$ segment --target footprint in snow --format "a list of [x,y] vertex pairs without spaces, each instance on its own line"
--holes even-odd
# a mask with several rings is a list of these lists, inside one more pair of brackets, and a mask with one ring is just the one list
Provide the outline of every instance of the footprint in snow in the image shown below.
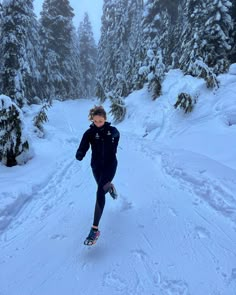
[[72,201],[67,204],[71,207],[74,207],[74,202]]
[[196,228],[195,226],[194,233],[195,238],[203,239],[206,238],[210,238],[210,233],[206,228],[199,226],[197,226]]
[[132,250],[131,253],[139,259],[142,260],[144,260],[147,256],[146,252],[145,252],[141,249],[135,249],[137,250]]
[[175,209],[171,208],[168,209],[170,210],[168,210],[171,215],[175,217],[178,215]]
[[63,235],[57,234],[55,234],[51,236],[50,239],[57,240],[61,240],[66,238],[66,236],[62,234]]
[[123,211],[131,210],[133,207],[133,203],[128,201],[126,198],[121,196],[122,201],[120,210]]
[[125,282],[120,278],[118,276],[114,271],[106,273],[105,273],[103,278],[103,282],[104,286],[106,286],[113,287],[116,291],[120,291],[121,292],[125,290],[126,290],[127,286]]
[[236,268],[233,268],[231,271],[230,282],[232,282],[236,283]]
[[197,206],[203,202],[198,198],[194,198],[196,199],[192,202],[193,204],[193,205]]
[[164,294],[173,295],[189,295],[188,285],[183,281],[179,280],[166,280],[161,283],[161,290],[165,292]]

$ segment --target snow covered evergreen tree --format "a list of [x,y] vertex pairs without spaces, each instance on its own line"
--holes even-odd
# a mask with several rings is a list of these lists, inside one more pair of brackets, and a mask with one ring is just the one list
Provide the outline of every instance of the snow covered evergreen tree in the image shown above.
[[124,79],[125,79],[124,70],[124,61],[128,59],[129,59],[127,47],[128,45],[129,31],[127,26],[128,18],[127,11],[128,9],[126,0],[120,0],[115,2],[114,26],[113,45],[112,51],[113,53],[113,63],[112,65],[113,69],[113,73],[111,89],[116,86],[117,76],[118,75]]
[[47,122],[48,121],[48,117],[46,112],[51,105],[49,104],[44,104],[40,110],[35,117],[34,116],[33,123],[35,128],[34,131],[37,135],[37,136],[41,138],[44,137],[44,129],[43,124]]
[[175,108],[179,108],[183,109],[185,113],[187,113],[192,112],[192,111],[194,107],[195,102],[196,104],[196,98],[192,98],[190,94],[182,92],[182,93],[179,94],[176,102],[174,106]]
[[2,27],[3,13],[3,8],[1,2],[0,3],[0,38],[1,36]]
[[[3,13],[2,9],[2,5],[0,2],[0,42],[2,39],[2,13]],[[2,51],[2,47],[0,44],[0,73],[2,73],[3,69],[3,58],[2,60],[3,55]],[[2,91],[2,80],[0,77],[0,94]]]
[[96,91],[95,95],[99,98],[101,102],[104,102],[106,99],[106,94],[102,84],[100,83],[102,82],[97,80],[96,85]]
[[77,36],[72,21],[74,15],[72,7],[70,5],[68,0],[44,0],[43,7],[41,14],[40,25],[40,34],[42,42],[43,62],[42,66],[43,70],[43,77],[45,94],[44,95],[51,99],[54,98],[62,99],[71,98],[78,98],[80,94],[80,81],[81,77],[80,68]]
[[114,46],[116,36],[115,35],[115,18],[116,4],[116,0],[104,0],[103,5],[103,13],[101,21],[101,35],[98,46],[98,55],[97,74],[97,78],[96,95],[99,95],[101,93],[106,93],[110,91],[111,88],[115,86],[114,82],[115,72],[115,67],[116,61],[114,57]]
[[[168,25],[168,33],[166,45],[165,47],[169,49],[167,50],[163,50],[164,58],[164,62],[167,66],[168,70],[171,69],[179,68],[179,57],[181,54],[181,36],[187,23],[185,23],[184,14],[184,9],[185,1],[183,0],[179,0],[173,1],[169,0],[165,2],[167,6],[167,10],[170,18],[170,21]],[[165,31],[163,31],[163,35],[165,36],[166,35]],[[161,39],[161,41],[161,46],[163,43]]]
[[82,97],[91,97],[95,95],[96,75],[96,66],[97,54],[97,50],[93,34],[91,23],[89,17],[86,12],[84,16],[83,22],[81,22],[78,30],[79,48],[79,53],[81,68],[81,93]]
[[231,32],[232,46],[232,48],[230,54],[230,62],[232,63],[236,63],[236,0],[233,0],[232,3],[231,13],[233,25]]
[[232,20],[230,12],[233,0],[146,0],[142,21],[140,22],[140,12],[143,8],[143,1],[127,0],[104,0],[101,37],[99,44],[99,62],[97,74],[98,81],[97,86],[97,93],[104,99],[108,93],[120,93],[127,90],[126,95],[134,89],[141,88],[146,81],[154,99],[161,94],[161,86],[165,73],[170,69],[181,68],[185,73],[205,78],[208,87],[218,86],[216,75],[224,72],[228,69],[230,52],[233,57],[232,40]]
[[112,115],[115,123],[119,123],[120,122],[125,118],[126,113],[126,109],[124,101],[125,100],[116,93],[111,91],[112,92],[109,92],[108,96],[111,102],[111,108],[110,112]]
[[163,57],[163,63],[166,65],[167,69],[176,68],[174,67],[178,66],[176,58],[179,49],[180,33],[183,29],[182,11],[181,0],[174,0],[176,1],[168,0],[160,0],[159,5],[160,15],[160,21],[158,25],[158,32],[160,35],[160,47],[162,51]]
[[[138,49],[141,45],[140,32],[140,23],[143,6],[143,0],[114,0],[104,0],[103,10],[101,36],[99,44],[99,56],[98,58],[99,62],[97,72],[97,78],[98,82],[97,87],[97,93],[107,93],[110,91],[114,91],[118,93],[123,92],[125,88],[128,92],[124,93],[126,97],[133,87],[133,76],[135,69],[135,58]],[[124,89],[124,84],[126,85]]]
[[229,63],[228,57],[231,47],[229,34],[232,27],[232,21],[229,12],[232,3],[228,0],[186,0],[186,6],[185,14],[187,21],[190,25],[185,27],[185,30],[181,38],[183,40],[181,47],[182,54],[180,58],[180,65],[184,72],[195,76],[199,76],[206,79],[208,86],[215,86],[215,74],[223,73],[227,70]]
[[207,53],[205,63],[206,61],[207,65],[213,68],[216,74],[223,73],[228,69],[229,65],[228,54],[232,47],[230,36],[230,32],[233,27],[232,24],[232,19],[230,15],[230,9],[232,6],[232,0],[214,0],[212,3],[212,0],[208,0],[206,8],[208,13],[208,19],[205,24],[206,48]]
[[10,98],[4,95],[0,95],[0,161],[5,165],[9,167],[25,163],[31,156],[30,148],[29,147],[29,143],[24,131],[23,118],[22,111],[17,105],[12,102]]
[[153,98],[158,97],[161,93],[161,85],[166,69],[163,52],[167,52],[168,48],[168,32],[170,25],[170,19],[167,8],[163,4],[160,0],[148,0],[145,5],[142,23],[143,37],[143,46],[142,50],[144,58],[138,73],[139,74],[137,83],[141,84],[141,87],[147,81],[149,85],[149,88],[152,93]]
[[67,61],[69,66],[68,72],[70,87],[68,94],[67,98],[77,99],[82,97],[82,81],[81,66],[79,53],[79,49],[78,36],[76,31],[74,27],[73,28],[72,37],[72,41],[70,45],[70,50],[71,54],[67,57]]
[[[138,62],[140,55],[140,49],[142,46],[142,39],[141,24],[144,2],[143,4],[143,0],[131,0],[126,4],[125,2],[123,8],[123,13],[127,16],[124,19],[124,24],[123,24],[126,34],[126,39],[123,38],[123,46],[120,47],[120,50],[122,59],[120,63],[121,64],[119,72],[120,76],[123,76],[123,82],[126,82],[127,94],[132,90],[135,89],[135,82],[137,75],[137,71],[139,67]],[[118,75],[118,82],[120,81],[120,77]]]
[[2,67],[1,72],[2,87],[2,92],[12,98],[15,103],[20,107],[22,107],[24,103],[29,103],[36,96],[41,97],[40,76],[39,64],[40,54],[39,49],[38,26],[35,14],[34,15],[32,0],[4,0],[3,3],[1,39],[0,42],[2,58],[1,56]]

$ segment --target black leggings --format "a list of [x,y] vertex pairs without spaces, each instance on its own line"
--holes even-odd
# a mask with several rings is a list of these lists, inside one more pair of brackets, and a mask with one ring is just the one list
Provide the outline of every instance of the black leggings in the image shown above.
[[96,201],[95,208],[93,226],[98,226],[100,220],[102,215],[105,204],[105,195],[108,191],[110,187],[110,184],[115,175],[117,166],[117,162],[116,162],[106,169],[92,168],[93,174],[98,186],[97,188]]

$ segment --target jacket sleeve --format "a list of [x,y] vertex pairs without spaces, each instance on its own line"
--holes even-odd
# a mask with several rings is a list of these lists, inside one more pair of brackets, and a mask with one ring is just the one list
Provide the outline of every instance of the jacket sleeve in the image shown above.
[[118,142],[119,144],[120,135],[119,131],[114,127],[113,132],[114,144],[115,150],[115,154],[117,152]]
[[88,131],[86,131],[83,136],[80,143],[79,148],[77,150],[76,155],[76,159],[80,161],[83,159],[87,152],[90,146],[89,138],[89,134]]

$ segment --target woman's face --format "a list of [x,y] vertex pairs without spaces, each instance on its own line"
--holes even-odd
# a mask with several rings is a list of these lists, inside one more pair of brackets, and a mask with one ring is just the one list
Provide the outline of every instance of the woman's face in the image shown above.
[[96,116],[93,116],[93,122],[96,126],[97,127],[99,128],[103,126],[105,122],[106,121],[104,117],[98,115],[94,115]]

